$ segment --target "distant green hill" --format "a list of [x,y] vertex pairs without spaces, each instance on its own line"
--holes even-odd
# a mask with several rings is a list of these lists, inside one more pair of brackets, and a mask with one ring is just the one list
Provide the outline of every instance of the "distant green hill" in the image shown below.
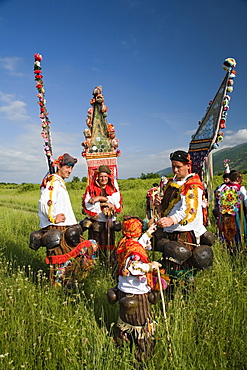
[[231,170],[233,169],[237,170],[241,172],[247,170],[247,143],[245,143],[232,147],[226,148],[219,150],[213,151],[213,164],[214,174],[217,174],[218,172],[222,172],[224,171],[224,167],[223,163],[225,159],[230,159],[229,165]]
[[[237,145],[233,147],[230,147],[219,150],[215,150],[211,153],[213,153],[213,166],[214,174],[217,175],[219,171],[220,172],[224,172],[224,162],[225,158],[230,160],[229,165],[230,165],[230,169],[234,169],[240,171],[240,172],[247,171],[247,143],[243,144]],[[156,172],[160,177],[163,176],[167,176],[171,174],[172,172],[172,167],[168,167],[164,169]]]
[[168,175],[172,174],[172,167],[168,167],[164,169],[156,172],[155,173],[159,174],[160,177],[164,176],[168,176]]

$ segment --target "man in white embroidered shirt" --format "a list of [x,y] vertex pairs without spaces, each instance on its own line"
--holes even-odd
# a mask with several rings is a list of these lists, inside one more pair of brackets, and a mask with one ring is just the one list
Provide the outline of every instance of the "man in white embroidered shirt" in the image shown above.
[[164,194],[163,198],[157,196],[155,202],[157,211],[161,216],[157,222],[158,228],[156,235],[155,249],[163,253],[163,257],[167,270],[172,271],[178,271],[190,269],[193,267],[204,269],[211,267],[213,256],[212,250],[210,247],[214,241],[213,234],[208,232],[203,224],[203,214],[202,210],[203,204],[203,185],[198,175],[191,172],[191,164],[190,156],[186,151],[179,150],[171,153],[170,158],[174,177],[169,180],[164,190]]
[[55,174],[49,175],[44,179],[41,185],[41,194],[39,202],[39,208],[40,226],[42,229],[50,225],[65,226],[73,225],[77,223],[72,208],[69,196],[66,187],[64,179],[69,178],[74,166],[77,162],[77,159],[70,156],[69,154],[65,153],[53,162],[53,166],[57,166],[57,170]]
[[[80,243],[84,241],[82,234],[82,228],[77,222],[72,208],[69,196],[64,179],[69,178],[74,166],[77,162],[77,159],[72,157],[67,153],[65,153],[56,160],[54,160],[53,165],[57,167],[56,173],[48,175],[43,181],[41,185],[41,193],[39,201],[39,209],[38,213],[40,220],[40,224],[41,230],[34,235],[34,239],[41,236],[41,244],[45,246],[47,251],[46,263],[52,263],[51,260],[53,256],[64,255],[72,250]],[[53,264],[53,266],[50,270],[50,278],[52,285],[55,280],[55,277],[57,265]],[[35,246],[31,243],[29,248],[36,249]]]

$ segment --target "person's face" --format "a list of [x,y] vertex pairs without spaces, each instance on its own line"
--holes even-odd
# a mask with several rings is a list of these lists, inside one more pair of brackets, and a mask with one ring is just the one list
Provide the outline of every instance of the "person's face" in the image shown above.
[[64,165],[62,167],[58,166],[57,174],[64,179],[69,177],[73,169],[73,167],[72,166]]
[[240,185],[242,182],[242,176],[240,176],[237,178],[237,181]]
[[98,180],[100,187],[105,187],[107,185],[108,181],[108,174],[103,172],[101,172],[100,174],[99,172],[98,179]]
[[190,165],[184,163],[179,161],[175,161],[173,160],[171,161],[172,165],[172,170],[174,175],[176,175],[176,179],[179,180],[181,180],[186,177],[189,173]]
[[226,183],[230,182],[230,178],[224,178],[224,183]]

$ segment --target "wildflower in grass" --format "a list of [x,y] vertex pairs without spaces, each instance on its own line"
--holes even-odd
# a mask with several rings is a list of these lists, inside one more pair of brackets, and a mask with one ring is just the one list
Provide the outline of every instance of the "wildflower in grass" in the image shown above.
[[4,358],[8,356],[10,354],[8,353],[4,353],[6,354],[2,354],[1,353],[0,358]]

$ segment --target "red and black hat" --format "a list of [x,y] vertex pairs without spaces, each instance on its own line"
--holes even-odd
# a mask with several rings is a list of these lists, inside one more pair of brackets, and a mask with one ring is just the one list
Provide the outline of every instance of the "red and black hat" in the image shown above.
[[179,151],[176,151],[170,154],[170,160],[173,161],[177,161],[188,164],[191,164],[191,160],[190,155],[186,152],[181,150],[177,150]]
[[71,166],[73,167],[77,162],[77,158],[74,158],[67,153],[64,153],[64,154],[58,157],[58,159],[55,159],[53,163],[53,166],[58,166],[56,165],[65,166],[63,165]]

